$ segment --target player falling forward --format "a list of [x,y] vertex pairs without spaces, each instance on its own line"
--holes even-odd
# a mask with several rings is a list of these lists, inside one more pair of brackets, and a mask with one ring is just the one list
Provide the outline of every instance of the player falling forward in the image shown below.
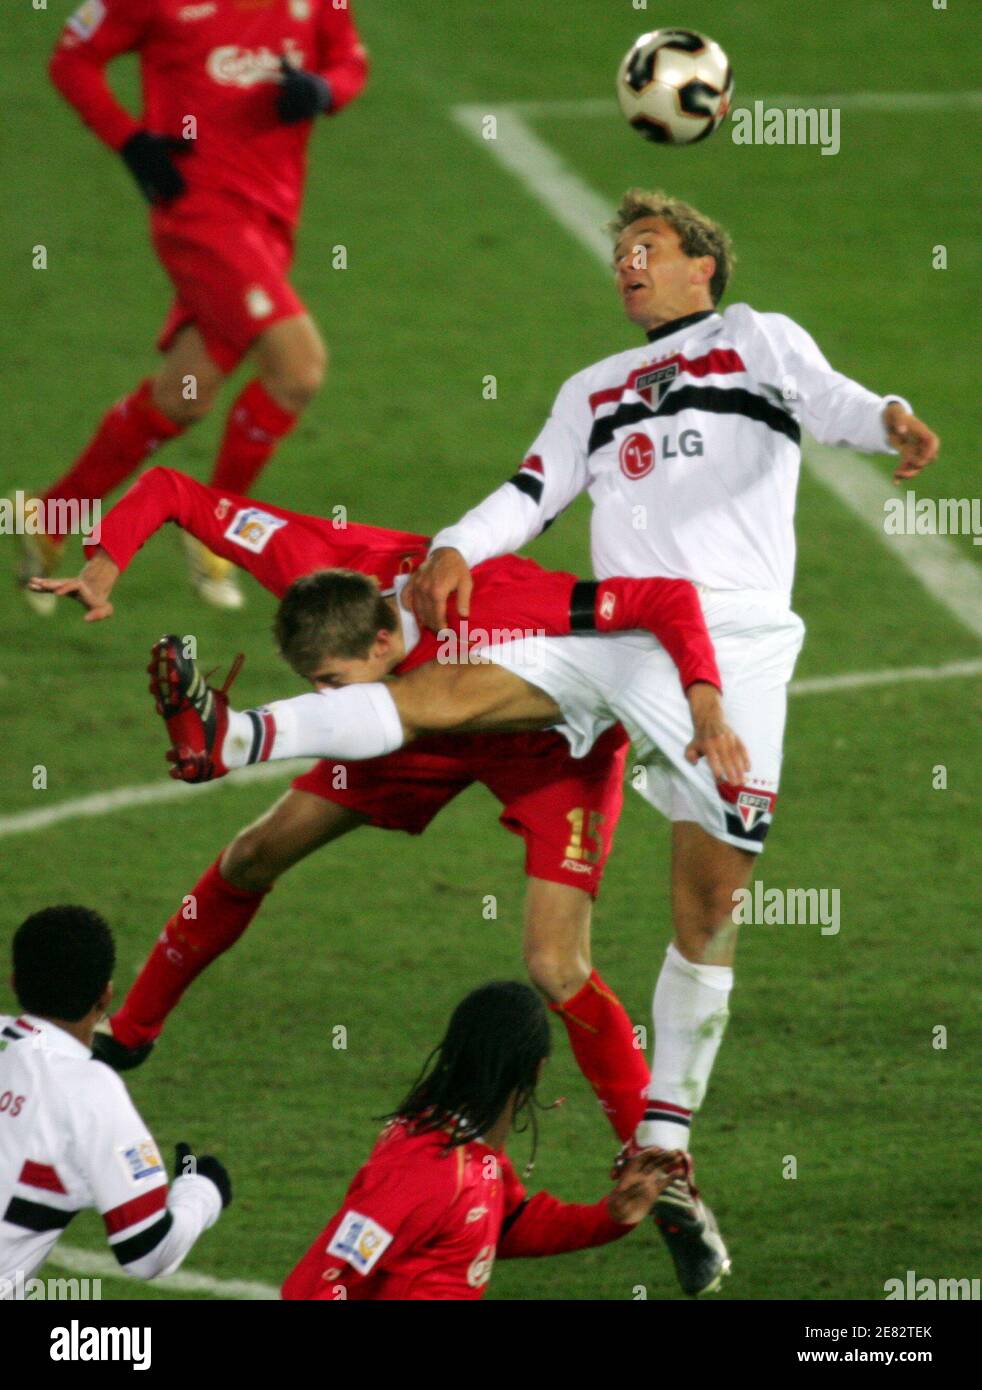
[[[505,805],[502,822],[526,839],[527,893],[525,955],[531,977],[565,1023],[575,1056],[620,1139],[629,1137],[641,1117],[647,1075],[624,1007],[590,964],[590,918],[621,805],[626,738],[612,727],[585,757],[574,759],[560,734],[538,733],[422,740],[394,756],[343,767],[327,761],[300,777],[270,812],[239,835],[188,894],[197,914],[176,911],[112,1023],[112,1036],[96,1039],[104,1057],[120,1068],[140,1064],[184,990],[218,955],[231,947],[253,919],[277,877],[321,846],[366,823],[420,833],[439,810],[474,780],[483,782]],[[154,467],[130,489],[103,521],[101,537],[78,580],[35,580],[47,591],[80,597],[90,622],[111,616],[113,585],[147,537],[171,520],[246,569],[274,593],[292,593],[281,609],[279,630],[292,662],[307,678],[330,661],[329,681],[358,669],[407,668],[433,658],[438,645],[394,599],[368,587],[360,575],[319,574],[294,582],[329,565],[351,566],[393,590],[425,554],[425,537],[355,525],[344,526],[215,492],[172,470]],[[608,628],[651,623],[681,662],[699,724],[698,745],[718,769],[741,752],[720,717],[714,664],[690,585],[585,585],[511,557],[480,572],[472,610],[474,625],[570,631],[574,593],[578,595],[575,624]]]
[[[111,408],[71,470],[44,493],[44,504],[103,498],[139,467],[149,455],[211,412],[223,380],[249,353],[256,372],[231,407],[211,482],[224,491],[244,494],[321,385],[327,356],[317,328],[288,280],[305,176],[306,150],[316,115],[338,113],[363,87],[368,66],[348,7],[325,0],[274,0],[261,4],[224,0],[195,5],[179,0],[88,0],[69,20],[51,60],[51,80],[100,139],[121,156],[150,204],[150,232],[154,248],[177,292],[158,344],[165,357],[161,369]],[[192,579],[202,596],[219,607],[238,607],[242,600],[230,567],[187,536]],[[138,121],[118,103],[106,81],[105,66],[120,54],[136,51],[139,56],[145,107]],[[57,569],[63,535],[23,536],[22,580]],[[28,599],[39,612],[50,612],[51,600],[28,589]]]
[[685,1154],[650,1150],[625,1162],[612,1193],[594,1205],[566,1204],[544,1191],[528,1197],[504,1149],[509,1135],[524,1118],[536,1132],[536,1087],[550,1051],[549,1022],[541,1001],[527,985],[496,981],[473,991],[455,1008],[445,1036],[351,1184],[341,1206],[282,1285],[285,1300],[470,1300],[482,1298],[496,1259],[553,1255],[603,1245],[628,1234],[644,1217],[675,1175],[688,1171]]
[[[344,692],[345,704],[326,709],[309,702],[283,714],[284,729],[306,721],[301,738],[328,757],[360,723],[380,729],[380,748],[395,748],[420,729],[491,728],[502,714],[563,718],[576,752],[589,747],[612,716],[624,722],[647,774],[631,783],[672,821],[673,935],[653,995],[654,1048],[646,1114],[634,1138],[637,1146],[688,1147],[691,1120],[703,1101],[727,1020],[735,950],[734,893],[747,885],[771,822],[779,788],[787,691],[805,628],[790,606],[795,551],[793,521],[802,428],[820,441],[901,455],[894,478],[914,478],[937,454],[938,440],[899,397],[879,397],[832,369],[807,333],[783,315],[757,313],[744,304],[716,312],[732,266],[729,238],[716,223],[679,201],[635,190],[625,196],[613,225],[617,284],[628,318],[644,329],[649,344],[608,358],[567,381],[519,473],[434,541],[433,554],[408,588],[424,623],[442,628],[447,595],[458,593],[458,613],[468,613],[469,566],[528,543],[584,489],[594,498],[592,537],[595,574],[655,575],[696,581],[723,677],[728,717],[751,757],[748,776],[722,780],[691,754],[688,710],[665,652],[645,650],[642,638],[578,636],[502,645],[487,652],[499,670],[430,668],[366,695]],[[660,1200],[658,1215],[684,1289],[696,1287],[719,1259],[716,1236],[681,1185]]]

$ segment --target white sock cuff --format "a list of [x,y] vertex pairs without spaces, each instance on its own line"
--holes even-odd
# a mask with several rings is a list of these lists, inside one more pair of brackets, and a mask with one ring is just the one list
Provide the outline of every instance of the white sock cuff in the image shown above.
[[683,956],[674,943],[669,943],[666,954],[666,966],[722,993],[728,993],[732,990],[734,978],[733,968],[729,966],[718,966],[692,962]]

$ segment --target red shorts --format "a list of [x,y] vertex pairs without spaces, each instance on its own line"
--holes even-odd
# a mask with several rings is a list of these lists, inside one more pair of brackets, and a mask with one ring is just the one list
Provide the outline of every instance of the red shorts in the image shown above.
[[293,227],[257,206],[226,196],[193,190],[167,208],[154,210],[151,216],[152,238],[157,254],[175,287],[177,296],[158,339],[158,349],[166,352],[178,331],[192,322],[199,328],[211,357],[227,373],[235,367],[259,335],[276,321],[306,312],[303,304],[286,278],[293,258]]
[[[420,834],[440,810],[474,781],[484,784],[504,806],[499,822],[526,840],[525,874],[580,888],[596,897],[622,806],[624,769],[629,739],[617,725],[604,733],[584,759],[573,759],[566,740],[557,732],[431,737],[379,759],[347,764],[322,761],[294,781],[292,787],[324,798],[364,815],[376,827]],[[335,787],[342,771],[347,786]]]

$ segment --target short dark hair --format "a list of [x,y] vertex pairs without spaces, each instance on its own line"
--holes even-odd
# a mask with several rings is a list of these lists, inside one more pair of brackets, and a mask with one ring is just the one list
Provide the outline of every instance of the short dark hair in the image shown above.
[[363,573],[342,569],[323,569],[301,577],[291,584],[283,596],[275,617],[274,633],[280,652],[291,667],[308,680],[325,657],[358,658],[367,656],[381,628],[394,633],[397,626],[397,617],[373,580]]
[[512,981],[492,981],[472,991],[455,1007],[444,1038],[428,1059],[412,1090],[387,1118],[407,1121],[414,1134],[444,1128],[450,1132],[449,1146],[464,1144],[480,1136],[500,1117],[511,1094],[516,1093],[515,1117],[527,1109],[535,1133],[534,1094],[540,1065],[552,1050],[549,1019],[541,998],[529,985]]
[[116,956],[111,929],[99,913],[80,906],[63,905],[46,908],[31,915],[18,928],[13,939],[14,992],[23,1011],[42,1017],[77,1022],[93,1009],[112,977]]

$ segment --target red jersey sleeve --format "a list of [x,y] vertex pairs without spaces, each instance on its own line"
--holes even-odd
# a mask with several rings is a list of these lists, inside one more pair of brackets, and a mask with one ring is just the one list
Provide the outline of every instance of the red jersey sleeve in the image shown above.
[[437,1164],[424,1161],[386,1162],[384,1135],[367,1164],[359,1171],[341,1207],[284,1282],[281,1291],[284,1300],[327,1300],[364,1296],[373,1277],[399,1261],[400,1257],[441,1225],[456,1195],[453,1163]]
[[528,1197],[509,1160],[503,1156],[501,1164],[505,1187],[505,1218],[497,1251],[499,1258],[515,1258],[554,1255],[606,1244],[629,1233],[634,1227],[616,1222],[610,1216],[606,1197],[594,1205],[565,1203],[545,1191]]
[[414,568],[426,554],[426,537],[346,522],[342,525],[208,487],[175,470],[158,466],[146,471],[102,520],[98,532],[84,544],[87,553],[102,547],[122,572],[149,537],[170,521],[202,541],[209,549],[249,572],[265,587],[280,597],[294,580],[319,568],[340,567],[375,575],[385,587],[399,571]]
[[151,19],[151,0],[86,0],[66,23],[50,61],[49,74],[54,85],[96,135],[116,151],[140,128],[139,123],[119,102],[109,87],[104,70],[107,63],[122,53],[138,49],[145,38]]
[[366,82],[368,70],[367,54],[360,40],[348,5],[336,8],[329,0],[324,0],[319,27],[318,72],[328,81],[331,91],[331,103],[328,114],[333,114],[358,96]]
[[[684,689],[702,680],[722,689],[713,647],[694,585],[686,580],[617,578],[601,581],[584,581],[569,573],[546,570],[524,557],[504,556],[476,566],[468,632],[471,641],[495,644],[531,635],[564,636],[574,633],[646,630],[656,637],[676,663]],[[455,627],[460,621],[452,602],[447,617]]]
[[712,642],[707,629],[697,591],[690,581],[661,578],[635,578],[615,577],[584,587],[584,591],[593,588],[592,603],[589,595],[583,594],[591,609],[589,626],[599,632],[641,629],[651,632],[667,651],[677,665],[684,690],[696,682],[706,682],[721,690],[722,685]]

